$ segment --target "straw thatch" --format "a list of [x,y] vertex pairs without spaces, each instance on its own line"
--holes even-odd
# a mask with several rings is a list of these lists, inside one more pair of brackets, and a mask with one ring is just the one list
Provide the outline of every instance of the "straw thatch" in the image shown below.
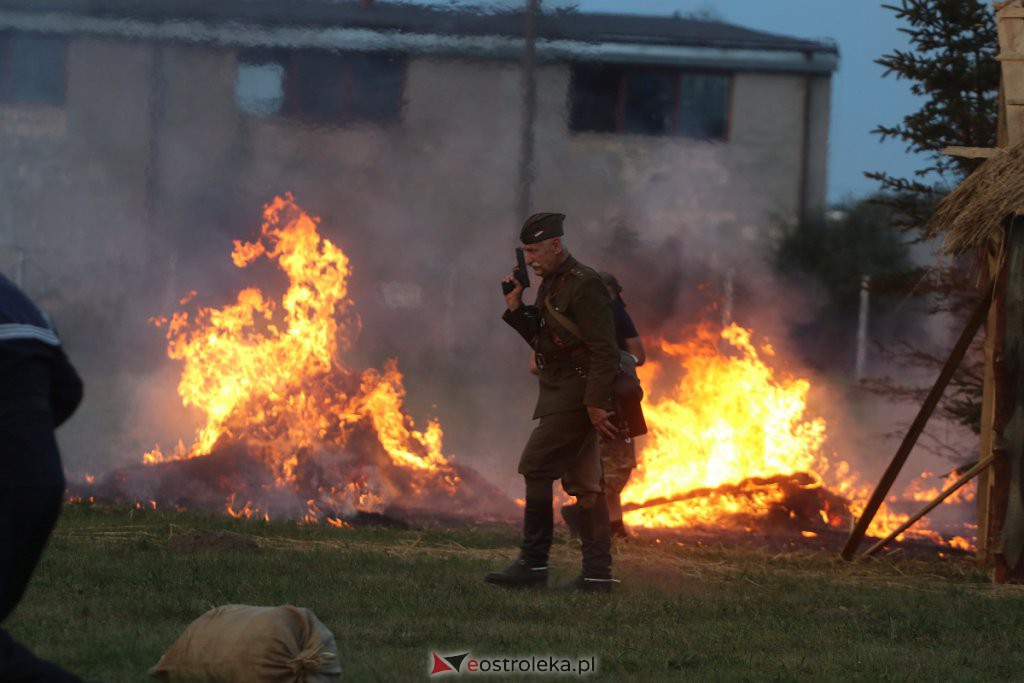
[[985,244],[1000,231],[1006,217],[1024,209],[1024,141],[988,159],[942,201],[925,226],[928,236],[936,236],[945,232],[943,251],[952,254],[961,254]]

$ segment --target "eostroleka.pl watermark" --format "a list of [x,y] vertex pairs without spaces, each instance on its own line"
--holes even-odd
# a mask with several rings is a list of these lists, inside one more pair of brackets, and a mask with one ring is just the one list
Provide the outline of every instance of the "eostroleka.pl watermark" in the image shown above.
[[599,660],[595,657],[570,657],[529,655],[525,656],[475,656],[468,652],[459,654],[445,655],[432,652],[431,676],[474,674],[493,674],[544,675],[560,674],[572,676],[587,676],[597,672]]

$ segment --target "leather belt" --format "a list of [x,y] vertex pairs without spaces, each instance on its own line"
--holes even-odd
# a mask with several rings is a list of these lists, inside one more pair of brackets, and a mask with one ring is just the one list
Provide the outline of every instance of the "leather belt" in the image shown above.
[[562,364],[570,364],[575,365],[578,369],[583,366],[588,358],[587,348],[581,344],[576,346],[547,353],[536,352],[536,357],[537,367],[540,369],[550,368]]

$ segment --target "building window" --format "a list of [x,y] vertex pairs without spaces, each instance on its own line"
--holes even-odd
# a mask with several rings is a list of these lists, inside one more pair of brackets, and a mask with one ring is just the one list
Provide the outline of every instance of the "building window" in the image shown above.
[[570,95],[571,103],[570,128],[576,132],[620,133],[650,135],[669,135],[703,139],[725,139],[727,135],[731,76],[723,73],[689,71],[651,67],[586,64],[578,64],[573,67]]
[[236,103],[240,111],[257,116],[268,116],[280,112],[284,102],[284,81],[285,73],[282,65],[274,62],[259,63],[255,62],[239,62],[237,70],[235,95]]
[[257,116],[282,115],[330,123],[342,124],[359,121],[394,122],[400,120],[407,62],[403,56],[387,53],[341,53],[312,50],[277,51],[273,50],[246,50],[239,54],[236,84],[236,103],[240,111]]
[[29,103],[61,106],[65,102],[67,41],[63,36],[22,32],[0,32],[0,102],[11,103]]

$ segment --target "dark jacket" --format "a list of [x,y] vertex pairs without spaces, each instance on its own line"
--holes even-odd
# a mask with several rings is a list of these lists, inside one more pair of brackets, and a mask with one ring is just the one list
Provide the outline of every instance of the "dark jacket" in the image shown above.
[[[523,305],[514,311],[506,311],[502,318],[530,343],[541,359],[538,377],[540,388],[534,419],[554,413],[580,409],[586,406],[612,409],[612,383],[618,371],[620,354],[617,348],[608,292],[596,271],[580,263],[570,256],[556,271],[545,278],[538,291],[537,308],[542,322],[539,331],[532,330],[528,315],[530,307]],[[579,329],[581,338],[577,338],[550,313],[549,306],[572,321]]]
[[0,486],[62,486],[64,481],[54,434],[54,428],[69,418],[81,401],[83,393],[82,382],[65,353],[60,339],[47,318],[23,292],[4,276],[0,274]]

